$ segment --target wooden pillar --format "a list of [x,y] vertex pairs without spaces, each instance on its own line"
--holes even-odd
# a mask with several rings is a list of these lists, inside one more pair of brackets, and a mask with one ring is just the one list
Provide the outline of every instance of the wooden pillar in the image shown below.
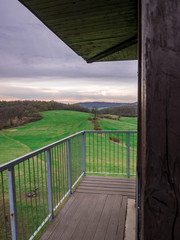
[[139,164],[141,171],[141,191],[140,189],[141,215],[140,240],[180,240],[180,0],[141,0],[141,20],[142,32],[141,45],[142,49],[141,54],[141,85],[139,94],[141,94],[141,110],[139,111],[141,118],[140,124],[141,130],[140,142],[141,146],[141,152]]

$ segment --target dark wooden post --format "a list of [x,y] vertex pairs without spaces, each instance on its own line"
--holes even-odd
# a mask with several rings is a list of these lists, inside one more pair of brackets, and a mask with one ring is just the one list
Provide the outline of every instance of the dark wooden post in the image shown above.
[[141,127],[141,152],[139,165],[141,169],[141,217],[140,240],[180,240],[180,0],[142,0],[141,3],[142,10],[141,15],[142,37],[141,41],[142,51],[141,57],[142,61],[141,80],[141,93],[141,112],[140,110],[141,119],[140,123]]

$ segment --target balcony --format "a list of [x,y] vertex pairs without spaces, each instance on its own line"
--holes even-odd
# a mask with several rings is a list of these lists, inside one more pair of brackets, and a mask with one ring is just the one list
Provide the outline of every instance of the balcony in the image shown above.
[[31,153],[0,166],[1,177],[0,216],[1,229],[0,234],[0,239],[31,239],[40,236],[41,231],[47,228],[39,239],[123,239],[127,207],[127,199],[135,199],[136,154],[137,155],[137,132],[103,131],[82,131]]

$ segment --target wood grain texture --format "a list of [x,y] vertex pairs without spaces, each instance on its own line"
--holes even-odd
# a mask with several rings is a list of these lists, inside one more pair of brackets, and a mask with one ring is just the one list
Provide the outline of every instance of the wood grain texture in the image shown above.
[[125,228],[125,224],[127,209],[127,198],[125,195],[122,200],[120,211],[119,220],[119,222],[117,230],[116,237],[115,239],[118,240],[123,240],[124,238],[125,229],[123,228]]
[[180,1],[146,0],[142,2],[142,84],[143,100],[141,117],[142,115],[142,152],[141,150],[142,158],[141,162],[142,164],[141,212],[142,221],[141,230],[141,239],[154,240],[154,239],[163,240],[173,240],[180,239],[180,216],[179,212],[180,206],[180,73],[179,69],[180,65],[180,33],[179,29],[180,23]]
[[[103,52],[120,44],[137,35],[137,0],[113,0],[109,1],[103,0],[104,1],[86,0],[71,0],[67,1],[63,0],[55,0],[51,1],[39,0],[19,0],[33,13],[52,31],[80,56],[87,60]],[[122,60],[137,59],[137,44],[133,44],[120,51],[118,51],[106,57],[102,55],[102,61]],[[96,61],[101,61],[100,59]]]

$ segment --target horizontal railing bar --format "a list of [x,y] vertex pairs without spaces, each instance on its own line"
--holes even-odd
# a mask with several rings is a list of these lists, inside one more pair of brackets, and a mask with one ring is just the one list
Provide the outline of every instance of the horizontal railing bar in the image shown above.
[[69,189],[60,201],[53,209],[54,212],[60,205],[69,194],[70,190]]
[[125,131],[109,130],[97,131],[91,130],[87,130],[85,131],[81,131],[77,133],[62,139],[57,141],[53,143],[43,147],[39,149],[22,156],[6,163],[1,165],[0,166],[0,172],[1,172],[8,169],[9,168],[20,163],[41,153],[48,150],[49,149],[55,146],[68,140],[84,133],[137,133],[137,131]]
[[37,155],[48,150],[57,145],[66,141],[75,137],[84,133],[84,131],[82,131],[77,133],[62,139],[57,141],[53,143],[43,147],[39,149],[22,156],[6,163],[1,165],[0,166],[0,172],[1,172],[24,161]]
[[72,186],[73,189],[75,186],[83,176],[84,175],[84,171],[78,178]]
[[51,215],[50,213],[41,224],[37,229],[32,235],[29,239],[30,240],[32,240],[38,233],[49,219],[50,219]]
[[[127,173],[117,173],[103,172],[90,172],[86,171],[86,173],[95,174],[104,174],[117,175],[127,175]],[[136,176],[136,174],[129,174],[132,176]]]
[[85,130],[84,133],[137,133],[137,131],[125,131],[111,130],[96,130],[98,131],[92,130]]

